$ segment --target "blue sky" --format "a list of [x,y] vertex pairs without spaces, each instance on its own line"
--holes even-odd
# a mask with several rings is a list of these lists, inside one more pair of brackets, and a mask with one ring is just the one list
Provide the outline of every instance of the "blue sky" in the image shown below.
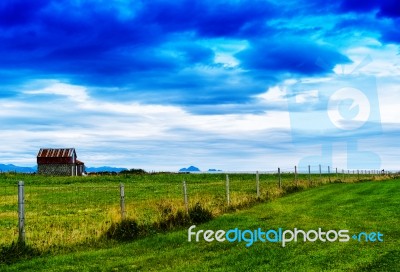
[[0,162],[28,166],[35,165],[37,151],[42,147],[75,147],[79,158],[90,166],[107,165],[150,170],[174,170],[194,164],[202,170],[216,168],[231,171],[290,169],[295,165],[321,165],[350,169],[399,169],[400,102],[400,7],[395,0],[359,2],[354,0],[348,1],[238,1],[167,1],[87,0],[59,1],[39,0],[35,1],[7,0],[0,4]]

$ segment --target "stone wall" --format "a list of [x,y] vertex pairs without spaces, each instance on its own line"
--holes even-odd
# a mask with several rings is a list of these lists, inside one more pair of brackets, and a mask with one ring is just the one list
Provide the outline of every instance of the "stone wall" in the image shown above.
[[38,174],[52,175],[57,176],[71,176],[76,175],[76,168],[74,164],[39,164],[38,167]]

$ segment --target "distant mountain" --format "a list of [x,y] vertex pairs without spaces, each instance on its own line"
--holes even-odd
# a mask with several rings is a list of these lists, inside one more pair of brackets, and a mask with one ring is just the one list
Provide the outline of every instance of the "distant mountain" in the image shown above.
[[182,168],[178,171],[181,172],[199,172],[200,170],[200,169],[194,166],[191,166],[187,168]]
[[0,164],[0,171],[5,172],[9,172],[26,173],[33,173],[37,171],[37,167],[36,166],[32,167],[22,167],[11,164]]
[[[0,171],[3,172],[7,172],[28,173],[32,173],[37,172],[37,166],[31,167],[24,167],[18,166],[11,164],[0,164]],[[100,167],[86,167],[86,171],[89,172],[120,172],[124,170],[129,170],[126,168],[121,168],[115,167],[104,166]]]
[[106,166],[101,166],[103,167],[87,167],[85,168],[86,172],[120,172],[124,170],[129,170],[126,168],[122,168]]

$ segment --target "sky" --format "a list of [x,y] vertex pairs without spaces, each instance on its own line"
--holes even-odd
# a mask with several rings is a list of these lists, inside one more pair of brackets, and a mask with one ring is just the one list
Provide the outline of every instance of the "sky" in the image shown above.
[[0,2],[0,162],[34,167],[38,150],[43,147],[54,148],[74,147],[80,160],[88,166],[111,166],[144,169],[148,171],[175,171],[193,164],[202,170],[213,168],[228,171],[274,171],[278,168],[289,171],[296,165],[303,171],[308,165],[346,169],[399,169],[400,137],[400,7],[396,0],[350,1],[251,0],[243,1],[202,0],[147,1],[109,0],[35,0],[5,0]]

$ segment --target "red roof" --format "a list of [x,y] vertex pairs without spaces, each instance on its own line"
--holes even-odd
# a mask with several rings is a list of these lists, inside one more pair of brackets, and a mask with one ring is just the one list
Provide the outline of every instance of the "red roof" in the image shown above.
[[[41,148],[38,153],[37,158],[37,163],[40,164],[77,164],[77,158],[76,153],[74,148]],[[81,162],[79,162],[79,164],[84,164]]]
[[79,165],[84,165],[84,163],[82,161],[78,160],[76,160],[76,164]]
[[75,154],[76,157],[75,149],[73,148],[63,148],[59,149],[45,148],[41,148],[37,156],[39,158],[68,158],[73,157],[74,152]]

